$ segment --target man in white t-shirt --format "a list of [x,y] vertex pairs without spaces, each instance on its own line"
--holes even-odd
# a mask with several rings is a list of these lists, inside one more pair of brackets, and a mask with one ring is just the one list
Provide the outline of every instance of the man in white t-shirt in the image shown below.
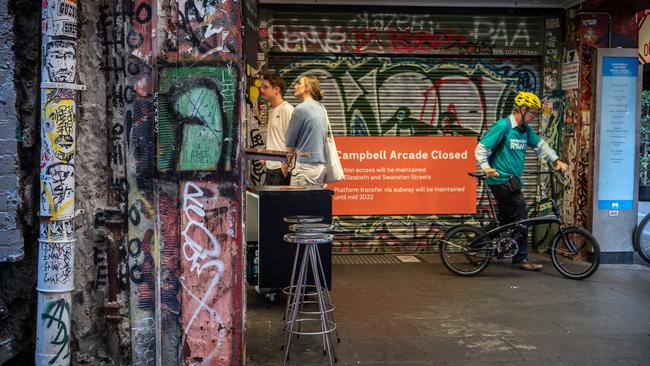
[[[285,143],[285,137],[294,107],[283,99],[282,94],[286,86],[284,81],[278,74],[269,74],[264,76],[261,87],[262,96],[272,107],[268,114],[268,120],[266,140],[266,150],[287,151]],[[266,161],[266,172],[265,185],[289,185],[291,176],[288,171],[288,167],[286,163],[282,163],[275,161]]]

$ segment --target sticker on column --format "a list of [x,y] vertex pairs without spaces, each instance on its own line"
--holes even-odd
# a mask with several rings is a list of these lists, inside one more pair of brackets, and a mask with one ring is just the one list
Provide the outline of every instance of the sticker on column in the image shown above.
[[69,241],[58,242],[44,241],[39,241],[39,253],[38,268],[39,272],[37,290],[44,292],[59,292],[72,291],[74,287],[73,269],[74,263],[74,240]]
[[75,180],[74,166],[76,122],[76,104],[74,98],[74,91],[61,89],[43,89],[41,95],[42,110],[41,135],[40,178],[41,182],[40,215],[48,218],[52,221],[69,219],[74,216],[74,198]]
[[74,228],[72,220],[62,220],[58,221],[49,221],[51,222],[43,221],[40,222],[40,234],[39,239],[47,241],[67,241],[74,240]]

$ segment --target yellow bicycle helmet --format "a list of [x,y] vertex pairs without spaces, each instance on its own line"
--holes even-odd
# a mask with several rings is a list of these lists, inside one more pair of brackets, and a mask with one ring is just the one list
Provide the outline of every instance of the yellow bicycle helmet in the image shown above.
[[524,106],[530,108],[541,109],[541,102],[538,96],[533,93],[524,91],[520,91],[514,98],[515,105],[518,107]]

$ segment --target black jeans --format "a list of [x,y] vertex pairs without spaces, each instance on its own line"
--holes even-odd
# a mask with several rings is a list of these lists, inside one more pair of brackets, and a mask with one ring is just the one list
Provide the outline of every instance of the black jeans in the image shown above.
[[269,186],[270,185],[289,185],[291,176],[289,173],[285,178],[280,169],[267,169],[266,174],[265,181],[265,185]]
[[[499,225],[505,225],[520,220],[528,218],[526,204],[522,192],[520,188],[514,188],[510,182],[502,184],[489,186],[497,202]],[[523,230],[517,241],[519,251],[512,259],[513,264],[517,264],[528,258],[527,237],[528,239],[527,230]]]

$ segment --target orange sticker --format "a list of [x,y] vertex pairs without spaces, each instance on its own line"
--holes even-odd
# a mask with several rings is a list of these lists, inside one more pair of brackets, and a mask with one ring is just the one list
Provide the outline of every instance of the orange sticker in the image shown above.
[[474,152],[477,142],[477,137],[349,137],[339,136],[335,140],[346,176],[345,180],[329,185],[335,191],[333,206],[333,215],[391,215],[414,214],[468,214],[476,212],[476,180],[466,173],[476,171],[476,163]]

